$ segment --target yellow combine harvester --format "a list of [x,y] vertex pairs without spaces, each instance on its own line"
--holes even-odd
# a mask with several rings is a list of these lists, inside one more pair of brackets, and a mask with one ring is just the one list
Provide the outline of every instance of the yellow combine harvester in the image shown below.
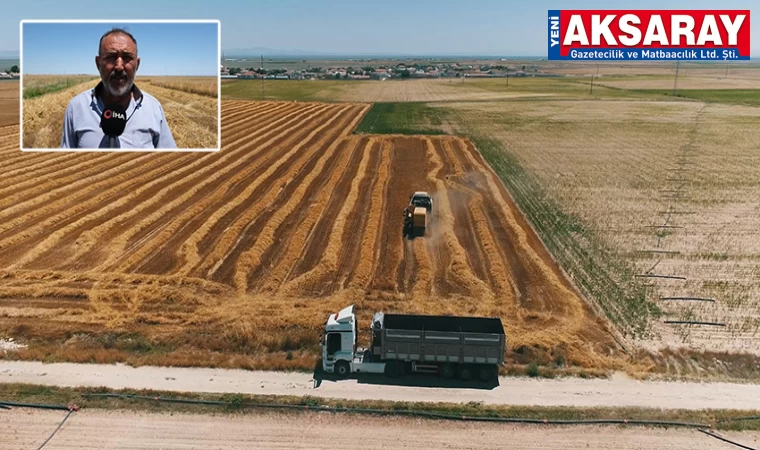
[[404,234],[411,237],[420,236],[424,236],[429,220],[430,213],[432,209],[432,199],[426,192],[418,191],[413,194],[410,198],[410,202],[404,211]]

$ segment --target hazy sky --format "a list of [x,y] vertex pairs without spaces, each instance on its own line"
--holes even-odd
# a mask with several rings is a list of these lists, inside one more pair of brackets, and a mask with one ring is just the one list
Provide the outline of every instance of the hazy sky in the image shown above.
[[[119,2],[108,2],[84,0],[5,0],[0,18],[0,50],[13,50],[19,47],[18,24],[21,19],[217,19],[222,23],[222,49],[261,47],[286,50],[298,49],[313,52],[352,54],[471,54],[502,56],[545,56],[547,52],[547,9],[608,9],[616,7],[643,9],[750,9],[758,4],[757,0],[677,0],[649,0],[616,4],[602,0],[569,1],[441,0],[322,0],[318,1],[292,0],[189,0],[177,1],[139,0]],[[751,21],[752,55],[760,55],[760,17]]]
[[[94,59],[97,53],[100,37],[107,31],[114,27],[124,28],[134,36],[138,45],[138,55],[141,60],[138,75],[160,75],[215,76],[218,72],[219,63],[218,50],[218,32],[216,23],[133,23],[116,22],[108,23],[24,23],[23,37],[24,74],[98,74]],[[51,45],[52,36],[55,44]]]

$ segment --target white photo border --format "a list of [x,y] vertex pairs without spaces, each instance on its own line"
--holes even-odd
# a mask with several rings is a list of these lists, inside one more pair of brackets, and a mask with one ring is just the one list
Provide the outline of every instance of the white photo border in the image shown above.
[[24,67],[23,62],[23,24],[42,23],[75,23],[79,24],[88,23],[128,24],[139,23],[167,24],[172,23],[215,23],[217,27],[217,61],[221,61],[221,21],[216,19],[132,19],[84,19],[80,20],[72,19],[24,19],[19,22],[19,63],[20,67],[19,82],[19,111],[20,117],[19,146],[22,152],[54,152],[58,153],[69,152],[153,152],[159,153],[172,152],[218,152],[221,148],[221,72],[217,64],[216,71],[217,75],[217,143],[216,148],[209,149],[205,148],[171,149],[108,149],[94,148],[90,149],[32,148],[24,148],[23,141],[23,105],[24,101],[23,92]]

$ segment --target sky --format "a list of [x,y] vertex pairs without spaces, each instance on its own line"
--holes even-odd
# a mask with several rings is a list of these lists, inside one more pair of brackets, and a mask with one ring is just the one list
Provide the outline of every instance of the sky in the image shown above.
[[101,35],[114,27],[124,28],[135,37],[140,61],[138,75],[216,76],[219,68],[218,29],[217,23],[135,23],[114,22],[110,23],[23,23],[23,74],[98,74],[95,60]]
[[[625,7],[639,9],[744,9],[759,11],[757,0],[647,0],[615,5],[606,0],[542,1],[476,0],[385,0],[375,1],[353,0],[163,0],[136,0],[120,3],[85,0],[5,0],[0,21],[0,50],[15,50],[19,46],[18,22],[23,19],[219,19],[222,27],[222,50],[228,52],[232,49],[262,47],[279,50],[302,50],[308,53],[355,55],[458,55],[507,56],[547,56],[547,9],[605,9]],[[760,57],[760,17],[751,21],[752,55]]]

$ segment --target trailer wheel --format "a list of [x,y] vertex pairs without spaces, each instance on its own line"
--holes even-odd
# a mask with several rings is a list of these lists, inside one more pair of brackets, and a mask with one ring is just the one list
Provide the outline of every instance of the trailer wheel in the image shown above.
[[498,372],[495,367],[491,366],[484,366],[480,368],[479,375],[480,381],[487,382],[492,381],[496,379],[498,375]]
[[460,379],[464,381],[469,381],[472,375],[471,370],[468,366],[464,365],[460,366],[458,374]]
[[455,374],[455,370],[453,365],[450,363],[446,363],[440,366],[439,367],[439,373],[441,377],[445,379],[449,379],[453,378]]
[[350,367],[347,361],[340,361],[335,364],[335,366],[334,371],[337,376],[341,378],[347,378],[350,373]]

